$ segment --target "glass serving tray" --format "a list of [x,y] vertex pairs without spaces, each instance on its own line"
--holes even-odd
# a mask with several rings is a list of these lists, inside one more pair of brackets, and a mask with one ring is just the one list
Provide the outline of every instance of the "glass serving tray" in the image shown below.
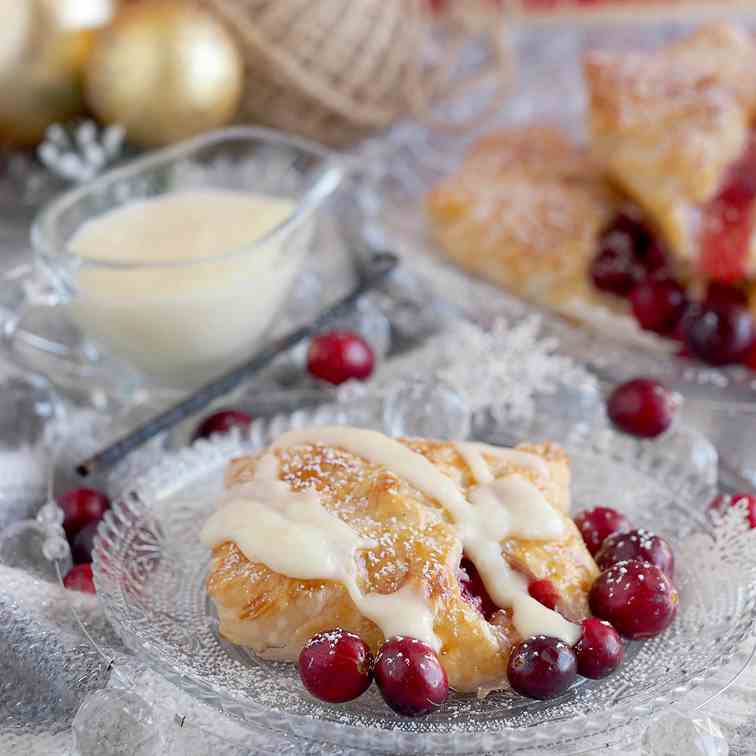
[[[417,267],[447,298],[457,303],[472,319],[485,319],[493,312],[517,319],[544,309],[519,299],[516,295],[490,285],[473,290],[465,283],[474,279],[447,261],[429,234],[423,207],[424,194],[440,179],[452,172],[473,140],[497,127],[535,122],[557,123],[580,141],[585,141],[584,118],[586,99],[580,64],[583,53],[590,49],[652,49],[697,27],[696,14],[692,13],[670,17],[641,14],[634,19],[624,15],[621,22],[599,15],[589,25],[554,21],[547,24],[523,22],[511,32],[518,62],[518,75],[511,94],[497,115],[483,119],[477,128],[461,134],[433,130],[416,123],[402,123],[387,135],[362,146],[358,189],[352,194],[353,212],[344,214],[351,236],[400,252],[410,265]],[[547,328],[560,339],[561,349],[611,381],[621,381],[641,374],[656,377],[679,387],[685,393],[723,401],[756,402],[756,373],[738,366],[721,369],[671,355],[658,338],[639,329],[630,317],[593,319],[579,324],[548,312]],[[756,7],[736,9],[704,14],[702,18],[725,18],[756,30]],[[472,101],[467,104],[472,111],[478,104]]]
[[[358,748],[393,753],[531,752],[537,748],[552,748],[566,754],[648,716],[678,699],[724,666],[751,632],[756,618],[756,531],[746,531],[742,513],[735,509],[714,525],[704,516],[705,506],[713,493],[710,481],[680,449],[689,447],[688,430],[677,426],[656,442],[640,442],[597,425],[576,425],[557,434],[572,458],[574,508],[611,504],[627,514],[637,526],[654,529],[674,545],[681,606],[672,628],[652,641],[628,644],[626,663],[612,678],[597,682],[584,681],[553,701],[531,701],[501,690],[484,699],[454,694],[447,705],[423,720],[409,720],[391,714],[374,688],[358,700],[334,707],[312,699],[302,687],[294,665],[264,661],[219,637],[215,613],[203,590],[210,556],[196,535],[212,508],[212,494],[221,490],[224,467],[230,458],[260,449],[287,430],[308,425],[366,422],[366,412],[358,404],[304,410],[253,424],[249,436],[231,435],[204,441],[155,461],[150,469],[133,477],[126,468],[111,484],[124,493],[104,519],[94,550],[94,571],[99,601],[117,632],[138,657],[196,698],[253,727],[282,732],[326,745],[317,752],[344,753]],[[543,421],[497,424],[493,421],[480,427],[478,437],[500,444],[554,437],[555,426],[543,412]]]

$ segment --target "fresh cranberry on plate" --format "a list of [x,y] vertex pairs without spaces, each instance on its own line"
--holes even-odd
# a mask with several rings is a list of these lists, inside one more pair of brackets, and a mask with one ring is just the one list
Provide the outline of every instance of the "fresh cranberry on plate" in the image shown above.
[[596,579],[589,594],[589,605],[594,615],[611,623],[620,634],[632,640],[651,638],[663,632],[672,622],[676,614],[679,601],[678,593],[669,579],[659,567],[639,560],[628,560],[613,565]]
[[593,555],[597,553],[605,539],[613,533],[631,530],[631,525],[628,519],[621,513],[613,509],[605,507],[598,507],[580,512],[573,519],[589,552]]
[[396,636],[386,641],[380,649],[375,662],[375,679],[384,700],[391,709],[403,716],[414,717],[425,715],[445,703],[449,691],[447,675],[432,647],[416,639],[403,636]]
[[630,296],[631,307],[636,320],[642,329],[651,331],[663,335],[669,335],[673,333],[678,323],[685,313],[687,306],[687,300],[685,291],[681,285],[672,279],[650,277],[636,286]]
[[707,286],[704,301],[705,304],[715,305],[724,304],[732,304],[744,307],[748,305],[748,297],[746,292],[742,289],[736,286],[722,283],[717,281],[710,281]]
[[744,501],[746,502],[747,514],[749,525],[751,529],[756,528],[756,495],[745,493],[736,493],[731,495],[723,494],[716,497],[709,503],[707,509],[716,511],[723,514],[727,506],[735,506]]
[[351,379],[364,380],[371,376],[374,366],[374,354],[369,344],[358,334],[347,331],[331,331],[315,337],[311,342],[307,358],[307,368],[311,375],[332,384],[337,385]]
[[627,296],[644,278],[644,270],[627,244],[623,239],[612,234],[607,234],[600,243],[599,251],[592,261],[590,268],[590,275],[594,285],[598,289],[607,293],[623,297]]
[[68,538],[72,539],[82,528],[89,524],[98,522],[111,505],[107,496],[99,491],[91,488],[83,487],[67,491],[58,498],[57,502],[64,514],[63,526]]
[[298,670],[303,683],[307,689],[313,696],[330,703],[342,703],[359,697],[371,684],[373,672],[372,668],[373,660],[369,648],[359,636],[339,628],[317,634],[304,645],[298,660]]
[[685,343],[692,355],[711,365],[719,366],[737,363],[745,357],[754,340],[753,318],[745,307],[730,303],[706,304],[699,308],[696,314],[685,319]]
[[575,653],[568,644],[556,638],[540,635],[528,639],[518,644],[513,648],[508,662],[507,675],[509,683],[513,690],[527,697],[542,700],[555,697],[566,691],[576,678],[577,665]]
[[193,436],[193,441],[202,438],[208,438],[216,434],[224,434],[229,432],[233,428],[239,428],[244,431],[252,424],[252,417],[243,411],[231,409],[222,409],[205,418],[198,426]]
[[607,402],[607,412],[612,423],[621,430],[632,435],[645,438],[653,438],[667,430],[671,424],[678,404],[676,396],[657,381],[650,379],[638,378],[622,384],[615,388]]
[[63,584],[65,588],[93,594],[96,592],[93,580],[93,576],[91,564],[86,563],[75,565],[67,572],[63,579]]
[[574,647],[577,663],[577,671],[579,675],[592,679],[600,679],[609,675],[619,667],[624,658],[624,644],[619,634],[610,623],[591,616],[582,621],[582,635]]
[[462,598],[474,607],[489,621],[499,608],[490,597],[480,576],[474,564],[464,556],[457,572],[457,577],[461,588]]
[[528,587],[528,591],[531,597],[551,610],[555,610],[560,599],[560,595],[551,580],[545,579],[530,581]]
[[656,565],[672,580],[674,571],[674,559],[671,547],[664,539],[644,529],[638,529],[623,533],[616,533],[611,535],[605,540],[595,558],[596,563],[600,569],[604,570],[619,562],[631,559],[637,559]]

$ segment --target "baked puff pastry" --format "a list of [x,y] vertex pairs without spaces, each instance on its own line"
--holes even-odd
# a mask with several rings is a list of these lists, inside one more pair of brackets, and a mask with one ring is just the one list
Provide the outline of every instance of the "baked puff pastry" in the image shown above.
[[501,129],[474,144],[458,170],[444,180],[427,195],[426,204],[432,232],[448,256],[462,267],[539,304],[566,311],[565,304],[575,300],[596,300],[602,297],[590,286],[588,269],[596,250],[598,237],[616,211],[617,198],[586,150],[573,142],[558,128],[547,126]]
[[[340,427],[292,431],[259,456],[236,459],[228,466],[226,497],[204,527],[201,539],[213,548],[207,590],[217,609],[222,636],[269,659],[295,661],[306,641],[316,633],[338,627],[359,634],[375,653],[385,638],[396,634],[417,637],[435,648],[453,687],[461,692],[506,686],[506,667],[511,647],[523,637],[543,633],[574,642],[579,635],[579,620],[588,615],[587,594],[598,571],[569,515],[569,462],[563,450],[552,444],[522,444],[515,449],[419,439],[391,439],[373,431]],[[488,620],[463,595],[458,577],[463,554],[475,564],[499,610]],[[560,595],[556,613],[528,596],[530,579],[550,579]]]
[[734,26],[720,23],[705,26],[689,37],[654,52],[601,52],[589,54],[583,64],[589,96],[589,124],[592,152],[614,182],[640,205],[667,245],[692,274],[732,282],[756,275],[756,239],[753,234],[753,201],[756,189],[751,178],[756,168],[756,148],[751,132],[756,102],[756,45],[751,35]]

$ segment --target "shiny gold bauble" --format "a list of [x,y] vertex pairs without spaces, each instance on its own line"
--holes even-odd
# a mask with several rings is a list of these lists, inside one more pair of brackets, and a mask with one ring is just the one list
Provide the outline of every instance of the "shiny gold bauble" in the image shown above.
[[116,0],[0,0],[0,145],[30,145],[39,141],[50,123],[65,120],[80,113],[83,108],[81,76],[92,42],[95,29],[110,20]]
[[176,0],[146,0],[124,7],[110,26],[99,34],[86,68],[85,93],[87,104],[103,123],[119,123],[125,125],[129,141],[147,146],[168,144],[226,124],[235,114],[240,98],[243,79],[243,64],[235,43],[221,23],[207,12],[189,3]]

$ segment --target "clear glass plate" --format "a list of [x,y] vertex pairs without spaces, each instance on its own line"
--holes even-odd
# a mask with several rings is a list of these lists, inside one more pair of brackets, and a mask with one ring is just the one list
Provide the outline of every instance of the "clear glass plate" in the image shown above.
[[[257,728],[277,730],[333,746],[372,749],[394,753],[430,753],[528,750],[537,746],[572,750],[577,744],[648,716],[655,710],[674,701],[726,663],[750,633],[756,616],[756,531],[746,531],[741,513],[735,510],[713,527],[703,512],[713,492],[710,483],[691,462],[689,431],[676,427],[655,442],[640,442],[597,426],[579,425],[564,431],[561,438],[573,461],[575,508],[611,504],[626,513],[636,525],[651,528],[673,542],[681,601],[678,618],[664,635],[644,643],[629,643],[626,663],[612,678],[598,682],[583,681],[558,699],[545,702],[530,701],[507,692],[497,692],[480,701],[474,696],[452,695],[449,704],[423,720],[407,720],[390,713],[375,689],[350,704],[331,706],[315,700],[302,687],[294,665],[264,661],[218,637],[216,617],[204,590],[210,552],[198,542],[197,533],[212,507],[212,493],[221,489],[223,469],[230,457],[258,450],[287,429],[313,424],[358,422],[360,407],[328,406],[254,423],[248,437],[231,435],[204,442],[167,456],[136,478],[124,475],[113,487],[131,491],[116,502],[101,526],[94,553],[94,570],[99,600],[118,633],[138,656],[195,697]],[[543,422],[480,426],[480,437],[499,443],[548,437],[553,427],[545,413]]]
[[[437,181],[453,172],[473,139],[500,126],[534,123],[557,123],[580,141],[585,141],[584,127],[586,94],[581,71],[582,55],[589,49],[652,49],[697,27],[694,15],[665,18],[641,14],[636,20],[623,16],[622,23],[600,15],[589,25],[555,21],[549,24],[523,24],[513,32],[519,74],[513,91],[498,114],[481,122],[476,129],[460,134],[443,133],[414,123],[403,123],[383,137],[362,146],[358,190],[350,196],[355,206],[353,212],[342,214],[353,236],[401,253],[409,265],[419,268],[444,296],[459,305],[470,318],[484,318],[494,311],[514,319],[543,310],[493,286],[472,288],[467,282],[474,280],[447,260],[430,236],[423,206],[424,195]],[[738,367],[719,369],[671,355],[671,344],[639,329],[631,318],[600,317],[592,312],[590,321],[578,324],[550,313],[547,327],[560,338],[561,349],[614,382],[645,374],[680,386],[687,393],[737,401],[756,401],[756,373]],[[736,11],[732,9],[717,14],[756,30],[756,9]]]

